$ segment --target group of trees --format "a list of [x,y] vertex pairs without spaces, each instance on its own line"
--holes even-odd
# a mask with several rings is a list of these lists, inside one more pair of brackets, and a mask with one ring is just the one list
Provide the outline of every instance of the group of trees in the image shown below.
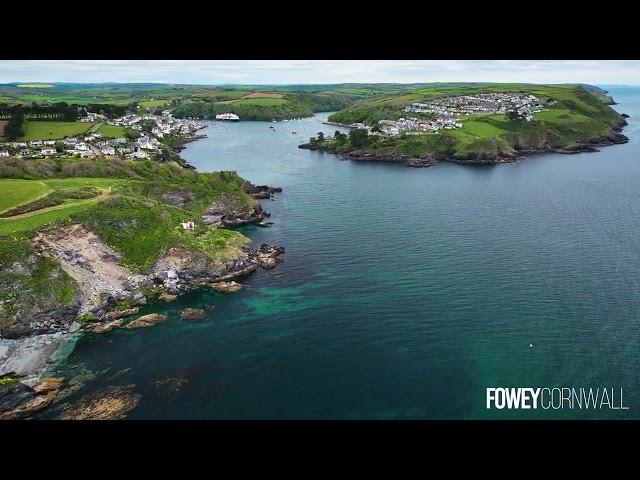
[[24,115],[20,112],[13,115],[4,129],[4,136],[7,141],[13,141],[20,137],[24,135],[23,127],[24,119]]
[[72,105],[62,102],[51,104],[38,104],[34,102],[30,104],[0,104],[0,118],[6,119],[15,117],[17,115],[22,115],[22,117],[27,119],[46,120],[74,121],[78,118],[79,112],[77,106]]
[[[350,146],[356,149],[364,148],[371,145],[371,139],[366,129],[353,129],[347,135],[337,130],[334,132],[333,141],[339,145],[344,145],[348,139]],[[316,136],[309,139],[309,144],[314,145],[325,142],[326,138],[323,132],[318,132]]]

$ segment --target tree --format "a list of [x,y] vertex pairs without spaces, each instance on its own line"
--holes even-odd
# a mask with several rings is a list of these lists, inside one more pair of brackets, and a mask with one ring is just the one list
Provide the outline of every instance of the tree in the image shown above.
[[521,119],[521,117],[516,109],[512,109],[514,110],[509,110],[507,113],[507,118],[508,116],[509,120],[513,121]]
[[334,134],[334,140],[339,143],[344,143],[346,139],[346,135],[343,133],[337,130],[336,130]]
[[4,132],[5,139],[9,141],[13,141],[20,137],[24,135],[23,126],[24,118],[24,114],[20,112],[13,114],[5,127]]
[[375,122],[377,123],[371,128],[371,132],[380,132],[382,131],[380,126],[379,122]]
[[362,148],[366,147],[369,143],[368,132],[366,129],[354,129],[349,132],[349,137],[351,144],[355,148]]
[[324,133],[320,131],[320,132],[317,133],[317,141],[320,143],[324,141],[325,140]]

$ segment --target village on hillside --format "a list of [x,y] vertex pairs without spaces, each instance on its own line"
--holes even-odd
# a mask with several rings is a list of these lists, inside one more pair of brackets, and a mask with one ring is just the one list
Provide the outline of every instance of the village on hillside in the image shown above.
[[413,116],[394,120],[379,120],[377,127],[356,123],[348,126],[352,128],[364,128],[374,135],[397,136],[401,134],[414,135],[428,133],[435,133],[442,129],[449,129],[462,128],[463,125],[461,121],[464,117],[472,115],[488,115],[507,114],[512,111],[520,118],[526,121],[532,121],[534,113],[543,111],[545,106],[553,106],[554,101],[546,102],[532,94],[514,93],[480,93],[482,94],[441,97],[424,102],[414,102],[403,109],[404,112],[418,114],[427,114],[433,118],[426,119]]
[[[169,111],[163,111],[161,115],[127,115],[113,119],[109,119],[105,116],[94,112],[88,112],[77,121],[81,122],[94,123],[94,127],[81,136],[74,136],[56,140],[43,140],[19,141],[0,143],[0,157],[14,156],[18,158],[36,158],[56,156],[76,156],[92,158],[100,156],[118,156],[130,159],[145,159],[160,151],[162,143],[161,139],[167,136],[190,136],[195,135],[197,131],[206,127],[206,122],[174,118]],[[128,137],[106,138],[97,131],[95,127],[103,124],[128,128],[138,133]],[[145,132],[143,125],[147,127]]]

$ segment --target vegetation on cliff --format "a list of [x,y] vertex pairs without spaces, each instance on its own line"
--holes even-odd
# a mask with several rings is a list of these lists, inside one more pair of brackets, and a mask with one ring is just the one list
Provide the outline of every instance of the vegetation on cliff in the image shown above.
[[[64,168],[69,164],[77,164],[77,158],[61,161],[10,159],[11,167],[4,171],[22,179],[0,179],[0,198],[4,198],[0,223],[0,336],[28,334],[33,323],[22,325],[29,312],[53,312],[68,309],[75,300],[78,289],[76,283],[63,269],[58,260],[42,252],[35,244],[34,239],[40,231],[81,223],[95,233],[101,241],[121,255],[121,264],[135,272],[144,272],[168,249],[176,247],[205,259],[213,269],[240,256],[242,248],[249,240],[239,232],[207,226],[199,222],[199,217],[212,203],[232,199],[235,207],[252,213],[259,204],[243,190],[244,180],[233,172],[200,173],[169,164],[161,165],[151,161],[113,161],[103,160],[82,168]],[[28,195],[3,196],[5,191],[10,192],[16,188],[16,182]],[[181,222],[196,221],[195,231],[183,230]],[[110,173],[118,178],[72,176]]]

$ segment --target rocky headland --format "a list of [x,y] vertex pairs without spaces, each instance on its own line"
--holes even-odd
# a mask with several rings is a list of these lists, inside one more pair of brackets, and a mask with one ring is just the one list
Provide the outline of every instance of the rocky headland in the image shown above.
[[[140,307],[147,305],[147,312],[155,302],[173,300],[182,293],[195,288],[209,288],[228,293],[237,291],[241,285],[234,281],[249,275],[259,268],[271,269],[280,262],[284,247],[264,244],[252,247],[246,238],[224,228],[262,221],[269,216],[256,201],[247,198],[269,198],[281,189],[247,183],[242,184],[245,194],[221,192],[196,220],[199,226],[196,232],[183,231],[177,224],[175,234],[181,241],[163,250],[152,263],[143,268],[134,268],[126,255],[106,241],[110,232],[143,231],[135,211],[131,217],[105,220],[87,216],[87,221],[63,222],[37,231],[0,263],[0,418],[25,418],[49,405],[59,389],[39,387],[43,374],[61,355],[66,341],[81,334],[103,334],[119,329],[147,328],[163,322],[166,317],[155,312],[139,316]],[[111,392],[108,399],[86,398],[83,405],[65,412],[62,418],[86,418],[88,409],[98,408],[97,418],[115,418],[137,402],[135,393]],[[158,202],[177,208],[190,208],[197,198],[197,192],[175,189],[158,195]],[[203,311],[187,308],[180,317],[188,321],[203,321]],[[207,240],[219,230],[225,234],[213,243]],[[35,284],[30,278],[42,279]],[[109,216],[113,211],[104,206]]]

